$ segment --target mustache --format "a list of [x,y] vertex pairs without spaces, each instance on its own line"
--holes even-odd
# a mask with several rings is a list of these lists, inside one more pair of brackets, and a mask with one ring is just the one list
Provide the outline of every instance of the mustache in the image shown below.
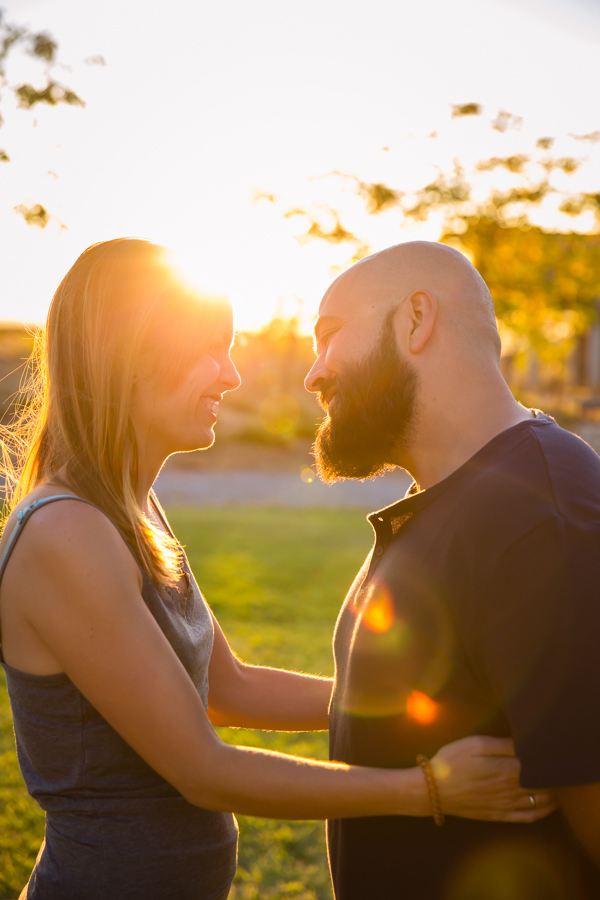
[[318,389],[317,400],[322,409],[326,412],[328,412],[328,403],[326,397],[329,392],[336,384],[336,380],[333,376],[327,379],[323,378],[316,380],[313,386]]

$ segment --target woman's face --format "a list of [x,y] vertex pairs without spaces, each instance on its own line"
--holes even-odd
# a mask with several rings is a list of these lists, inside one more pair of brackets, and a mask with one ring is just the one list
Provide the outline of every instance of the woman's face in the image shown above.
[[144,369],[143,364],[136,377],[132,410],[132,418],[137,437],[140,456],[148,455],[153,461],[159,457],[163,459],[175,452],[183,452],[210,447],[215,439],[214,429],[222,397],[225,392],[236,389],[240,384],[240,377],[230,357],[233,332],[232,316],[230,309],[223,316],[208,350],[204,350],[174,385],[165,375],[161,364]]

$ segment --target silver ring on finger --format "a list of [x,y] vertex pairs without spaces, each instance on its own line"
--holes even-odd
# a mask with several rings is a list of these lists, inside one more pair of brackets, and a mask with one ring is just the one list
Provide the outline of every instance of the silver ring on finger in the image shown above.
[[535,797],[532,793],[529,797],[530,804],[533,809],[537,809],[537,802]]

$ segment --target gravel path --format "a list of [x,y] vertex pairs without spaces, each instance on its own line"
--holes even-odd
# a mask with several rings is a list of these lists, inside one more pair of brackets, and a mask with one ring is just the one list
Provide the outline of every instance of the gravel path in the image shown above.
[[294,507],[349,507],[369,511],[384,507],[402,498],[411,482],[407,475],[392,473],[370,481],[361,482],[351,480],[328,485],[317,480],[306,484],[299,475],[284,473],[268,473],[251,471],[207,472],[191,472],[183,470],[170,470],[162,473],[154,485],[159,498],[164,505],[240,505]]
[[[167,469],[158,478],[155,487],[162,503],[166,505],[239,505],[297,507],[345,507],[372,511],[395,502],[403,496],[411,482],[410,477],[400,471],[365,482],[350,480],[330,485],[316,480],[311,483],[304,483],[299,474],[245,470],[217,471],[193,471],[182,469]],[[574,430],[596,450],[600,453],[600,422],[582,422]]]

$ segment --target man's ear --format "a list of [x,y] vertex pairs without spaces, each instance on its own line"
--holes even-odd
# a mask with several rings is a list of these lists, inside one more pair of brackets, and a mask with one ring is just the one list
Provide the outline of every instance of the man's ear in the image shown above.
[[429,291],[415,291],[407,297],[403,305],[408,327],[407,344],[409,351],[416,354],[422,350],[432,333],[437,314],[437,305],[435,299]]

